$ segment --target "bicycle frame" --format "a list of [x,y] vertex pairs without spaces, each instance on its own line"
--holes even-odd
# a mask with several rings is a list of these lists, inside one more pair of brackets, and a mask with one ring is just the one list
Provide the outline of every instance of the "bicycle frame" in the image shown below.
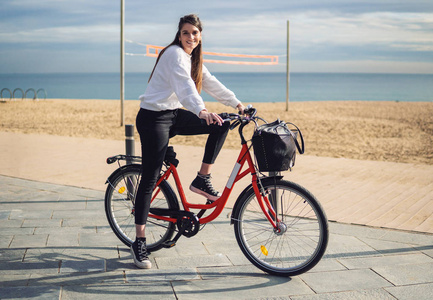
[[[252,122],[258,127],[257,120],[268,123],[256,115],[257,110],[250,106],[244,109],[244,114],[227,114],[223,120],[231,122],[229,130],[238,127],[241,143],[240,152],[220,197],[215,201],[207,200],[205,204],[188,203],[176,166],[178,162],[174,154],[169,152],[164,159],[163,171],[158,179],[152,195],[149,217],[147,248],[151,252],[175,246],[181,236],[193,237],[207,224],[221,215],[236,184],[241,180],[243,185],[247,175],[251,174],[251,183],[242,191],[234,205],[230,219],[240,250],[251,263],[260,269],[272,275],[285,276],[293,276],[301,274],[313,268],[324,255],[328,241],[329,233],[326,215],[317,199],[307,190],[298,184],[285,180],[277,171],[269,177],[262,176],[255,163],[253,154],[243,134],[243,128]],[[140,179],[142,175],[141,157],[121,155],[107,157],[107,163],[119,162],[119,167],[107,179],[108,186],[106,191],[104,203],[106,216],[113,231],[124,244],[130,247],[136,237],[134,233],[135,199]],[[166,180],[174,181],[178,193]],[[125,166],[119,161],[130,161]]]
[[[252,185],[260,206],[266,217],[274,228],[277,229],[278,218],[276,220],[276,214],[266,194],[260,190],[258,183],[258,179],[249,149],[246,143],[243,143],[240,153],[221,197],[215,201],[209,204],[194,204],[187,201],[176,167],[171,164],[157,182],[154,194],[151,201],[153,201],[160,191],[158,187],[163,180],[168,180],[168,179],[172,173],[184,210],[189,211],[192,209],[200,209],[205,210],[214,208],[213,212],[209,215],[205,217],[199,218],[200,224],[205,224],[210,222],[217,218],[220,215],[224,208],[235,184],[237,182],[243,178],[248,174],[252,174]],[[164,216],[161,216],[149,213],[149,217],[171,222],[176,224],[177,219]],[[241,171],[246,162],[249,167],[243,171]]]

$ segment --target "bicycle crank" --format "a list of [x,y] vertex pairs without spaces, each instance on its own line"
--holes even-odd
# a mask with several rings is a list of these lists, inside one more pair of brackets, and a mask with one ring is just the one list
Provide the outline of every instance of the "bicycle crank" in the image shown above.
[[198,217],[194,213],[186,211],[173,210],[167,209],[151,208],[150,211],[151,213],[156,215],[165,216],[176,217],[177,221],[176,224],[178,228],[178,232],[174,238],[170,241],[163,242],[163,247],[170,248],[174,246],[179,238],[183,235],[187,237],[191,237],[197,234],[200,228],[200,223]]

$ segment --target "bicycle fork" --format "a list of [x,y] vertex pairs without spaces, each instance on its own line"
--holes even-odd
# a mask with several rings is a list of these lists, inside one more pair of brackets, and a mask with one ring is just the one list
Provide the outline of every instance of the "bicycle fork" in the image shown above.
[[260,179],[258,179],[256,184],[253,184],[253,188],[256,195],[257,200],[262,211],[274,229],[274,230],[278,230],[278,225],[277,225],[279,221],[278,217],[277,200],[278,195],[277,195],[275,190],[271,191],[265,190],[262,184]]

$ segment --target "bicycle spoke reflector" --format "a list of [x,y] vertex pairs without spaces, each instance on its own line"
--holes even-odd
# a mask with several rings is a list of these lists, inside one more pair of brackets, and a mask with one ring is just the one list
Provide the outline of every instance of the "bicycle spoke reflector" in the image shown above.
[[123,185],[118,191],[119,194],[122,194],[126,189]]
[[268,252],[267,248],[263,245],[261,245],[260,250],[261,248],[261,252],[266,256],[268,256]]

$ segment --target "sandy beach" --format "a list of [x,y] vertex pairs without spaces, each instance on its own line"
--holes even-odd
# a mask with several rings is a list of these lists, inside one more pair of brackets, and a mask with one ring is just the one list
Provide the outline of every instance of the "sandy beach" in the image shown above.
[[[305,135],[306,153],[297,157],[294,171],[284,174],[288,179],[306,187],[321,201],[329,220],[337,222],[432,233],[433,212],[431,175],[433,166],[433,103],[361,102],[305,102],[291,103],[286,113],[284,103],[255,103],[261,116],[270,121],[277,118],[297,124]],[[120,101],[106,100],[46,100],[32,101],[0,102],[0,153],[1,174],[10,177],[101,190],[105,189],[105,179],[118,166],[105,164],[105,158],[111,155],[125,153],[124,128],[120,126]],[[194,179],[202,154],[205,136],[176,137],[172,141],[180,160],[192,163],[181,163],[179,169],[185,187]],[[227,170],[231,170],[239,145],[239,135],[235,131],[230,133],[213,171],[215,188],[220,189],[227,183]],[[140,102],[131,100],[125,102],[125,124],[133,124]],[[227,207],[232,207],[237,196],[245,186],[243,181],[236,188]],[[226,107],[216,103],[206,103],[209,110],[226,111]],[[189,201],[202,201],[201,197],[187,191]],[[136,154],[139,154],[139,142],[136,142]]]
[[[285,111],[285,103],[252,103],[258,110],[258,115],[269,121],[279,119],[295,123],[299,127],[304,135],[307,155],[327,157],[341,157],[365,160],[428,164],[433,164],[433,102],[383,102],[361,101],[327,101],[325,102],[293,102],[289,104],[289,111]],[[124,140],[124,129],[120,125],[120,101],[112,100],[75,100],[52,99],[35,101],[8,101],[0,102],[0,131],[9,132],[48,134],[50,135],[119,140]],[[125,124],[135,124],[135,117],[139,107],[139,101],[127,100],[124,105],[125,117]],[[172,139],[171,144],[204,146],[205,138],[201,136],[187,137],[178,136]],[[231,132],[224,147],[230,149],[236,149],[240,146],[237,132]],[[213,102],[205,104],[209,111],[222,112],[235,112],[231,108]]]

